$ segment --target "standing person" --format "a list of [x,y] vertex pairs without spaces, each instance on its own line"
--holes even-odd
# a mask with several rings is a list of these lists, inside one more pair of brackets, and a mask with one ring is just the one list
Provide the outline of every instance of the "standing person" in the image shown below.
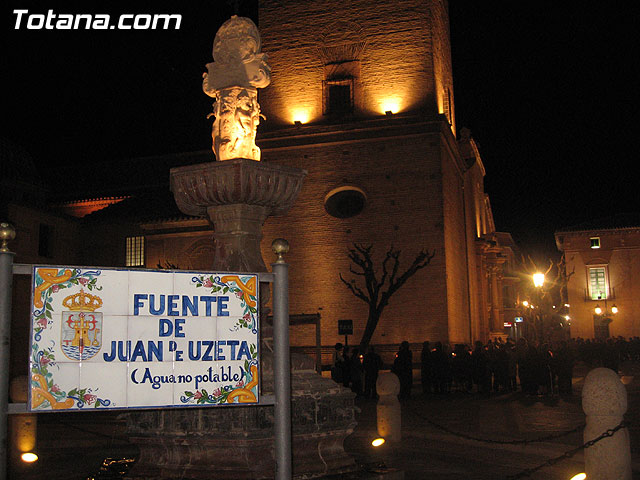
[[366,398],[377,399],[376,383],[377,381],[379,371],[382,367],[383,363],[381,358],[375,351],[374,346],[369,346],[368,350],[364,357],[363,363],[364,371],[364,394]]
[[522,392],[527,394],[531,394],[532,388],[532,384],[533,370],[529,355],[529,346],[527,340],[524,338],[519,338],[515,347],[517,364],[518,375]]
[[350,366],[351,388],[354,393],[359,396],[363,394],[363,369],[362,360],[359,351],[358,347],[353,347],[352,354],[350,360]]
[[573,353],[567,342],[563,340],[560,344],[560,347],[557,349],[553,358],[555,374],[557,375],[557,379],[558,393],[562,395],[572,395],[572,379],[574,359]]
[[344,365],[343,372],[343,386],[348,388],[351,383],[351,368],[350,363],[349,348],[346,344],[343,349],[342,355],[343,365]]
[[444,350],[443,344],[439,341],[434,344],[436,345],[432,354],[433,377],[434,385],[434,393],[439,394],[448,393],[447,387],[448,379],[450,376],[450,360]]
[[403,341],[400,346],[395,358],[393,368],[394,373],[398,376],[400,383],[400,391],[399,398],[409,398],[411,394],[412,382],[412,354],[408,341]]
[[430,345],[430,341],[424,341],[421,353],[421,378],[423,393],[427,394],[431,393],[432,383],[432,361]]
[[476,384],[477,392],[480,393],[486,394],[490,393],[491,381],[490,383],[489,361],[484,346],[481,341],[475,341],[475,347],[472,353],[472,375],[473,383]]
[[506,347],[504,343],[499,342],[495,344],[494,351],[494,391],[500,391],[504,392],[509,390],[508,353],[507,355]]
[[513,392],[517,391],[517,356],[516,352],[515,345],[508,340],[506,344],[505,350],[507,355],[508,361],[508,390]]
[[337,383],[342,383],[343,379],[344,364],[342,355],[343,345],[339,342],[335,344],[334,349],[332,356],[331,378]]

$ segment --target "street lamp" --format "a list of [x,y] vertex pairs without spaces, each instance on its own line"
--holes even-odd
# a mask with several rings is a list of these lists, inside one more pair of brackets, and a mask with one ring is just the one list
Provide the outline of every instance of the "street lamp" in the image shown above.
[[[538,305],[539,309],[541,305],[541,291],[545,281],[545,274],[543,273],[537,272],[532,275],[533,283],[536,289],[536,302]],[[539,323],[539,340],[544,341],[544,320],[543,313],[540,309],[537,316]]]
[[596,329],[600,333],[595,336],[597,337],[608,338],[609,335],[608,330],[608,324],[612,322],[608,315],[616,315],[619,311],[618,307],[614,304],[608,309],[607,305],[607,301],[606,297],[603,299],[600,297],[598,298],[604,300],[604,310],[598,303],[594,309],[595,314],[601,317],[598,325]]
[[608,310],[606,304],[606,299],[605,301],[605,307],[604,311],[598,304],[594,309],[595,313],[598,315],[608,315],[609,313],[613,314],[613,315],[617,314],[619,310],[617,306],[615,304],[611,306],[610,312]]
[[543,273],[537,272],[532,275],[533,279],[534,286],[537,288],[541,288],[544,284],[545,280],[545,274]]

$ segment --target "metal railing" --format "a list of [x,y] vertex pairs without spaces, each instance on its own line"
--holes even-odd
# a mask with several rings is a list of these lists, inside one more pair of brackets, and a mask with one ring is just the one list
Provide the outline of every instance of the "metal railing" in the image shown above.
[[606,290],[606,297],[604,296],[593,298],[591,294],[590,289],[587,288],[583,289],[584,302],[599,301],[607,301],[615,299],[616,295],[615,288],[609,286]]

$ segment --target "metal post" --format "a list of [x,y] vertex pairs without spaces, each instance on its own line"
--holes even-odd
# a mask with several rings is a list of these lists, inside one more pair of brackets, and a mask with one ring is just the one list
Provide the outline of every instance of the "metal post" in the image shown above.
[[276,469],[275,476],[276,480],[290,480],[292,476],[291,421],[291,385],[290,362],[289,333],[288,273],[289,265],[284,262],[283,255],[289,251],[288,241],[282,239],[275,239],[272,244],[272,249],[279,258],[272,265],[272,270],[275,276],[274,283],[273,302],[274,314],[273,318],[274,326],[274,372],[275,394],[275,433]]
[[13,269],[13,259],[15,254],[9,251],[7,242],[15,238],[15,230],[9,223],[0,223],[0,239],[2,243],[0,247],[0,480],[5,480],[7,476],[8,442],[7,438],[8,410],[9,368],[11,313]]

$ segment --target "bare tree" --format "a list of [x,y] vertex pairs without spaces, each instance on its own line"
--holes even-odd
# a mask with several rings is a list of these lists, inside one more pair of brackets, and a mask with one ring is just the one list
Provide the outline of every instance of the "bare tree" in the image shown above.
[[391,296],[411,277],[419,270],[427,266],[435,255],[435,251],[431,253],[425,248],[419,253],[405,272],[398,276],[400,250],[394,250],[393,245],[389,248],[381,265],[382,269],[382,275],[378,281],[376,270],[372,256],[372,245],[354,244],[354,248],[349,250],[348,256],[352,263],[349,268],[352,274],[363,278],[365,284],[364,289],[359,287],[355,279],[347,280],[340,273],[340,279],[355,296],[365,302],[369,308],[367,321],[360,345],[360,351],[364,352],[368,346],[384,309],[387,305]]

